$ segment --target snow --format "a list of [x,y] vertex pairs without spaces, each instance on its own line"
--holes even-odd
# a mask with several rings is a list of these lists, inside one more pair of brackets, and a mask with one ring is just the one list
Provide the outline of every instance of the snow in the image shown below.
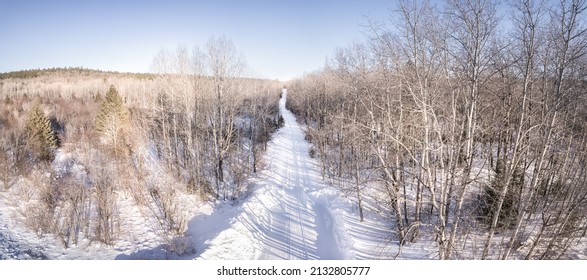
[[[163,238],[155,220],[128,197],[121,195],[118,202],[122,231],[118,240],[110,246],[84,240],[78,245],[65,250],[52,236],[39,237],[26,228],[22,220],[18,218],[14,207],[7,205],[9,192],[0,192],[0,258],[19,259],[43,258],[56,259],[200,259],[205,260],[306,259],[422,259],[437,258],[434,240],[425,240],[399,248],[397,242],[393,242],[394,232],[389,209],[383,209],[373,192],[366,192],[363,198],[365,220],[360,222],[356,202],[342,191],[325,182],[321,175],[319,162],[309,156],[311,145],[305,140],[303,128],[298,124],[293,114],[285,108],[287,92],[284,88],[279,106],[285,125],[275,133],[263,158],[265,168],[247,180],[247,197],[231,202],[208,202],[196,201],[189,197],[182,197],[191,208],[188,213],[190,218],[184,237]],[[69,154],[63,153],[57,155],[55,167],[60,175],[70,172],[85,175],[85,169]],[[153,179],[165,177],[152,152],[147,148],[144,165]],[[181,250],[184,254],[175,255],[174,251]]]
[[340,229],[340,225],[330,208],[329,202],[334,198],[333,193],[320,178],[318,164],[309,155],[310,145],[305,141],[303,132],[292,113],[285,109],[286,90],[284,90],[280,104],[280,109],[285,125],[275,134],[273,139],[269,144],[265,159],[268,167],[251,180],[254,189],[250,197],[234,210],[221,208],[211,217],[201,218],[194,222],[190,234],[206,239],[212,235],[214,230],[221,230],[210,240],[195,242],[207,248],[195,257],[202,259],[347,259],[350,255],[347,234]]
[[365,219],[360,222],[356,202],[344,193],[325,182],[321,176],[319,162],[309,156],[310,145],[305,139],[303,129],[297,122],[293,114],[284,107],[288,92],[284,89],[280,103],[280,111],[284,119],[284,127],[277,131],[269,144],[264,160],[268,167],[249,180],[249,185],[253,188],[249,197],[236,206],[222,205],[209,214],[197,217],[191,221],[187,234],[194,239],[197,252],[192,258],[210,260],[236,260],[273,259],[282,260],[299,259],[303,260],[320,259],[324,260],[353,259],[430,259],[437,258],[437,248],[434,240],[423,240],[419,243],[406,245],[400,250],[398,242],[391,242],[393,235],[391,216],[383,217],[378,200],[368,194],[363,198]]

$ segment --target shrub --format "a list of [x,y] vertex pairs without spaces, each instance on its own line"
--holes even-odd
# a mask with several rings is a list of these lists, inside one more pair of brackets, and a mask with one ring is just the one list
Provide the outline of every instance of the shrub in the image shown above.
[[169,251],[173,252],[179,256],[189,255],[190,254],[194,254],[196,251],[195,247],[192,241],[189,237],[176,237],[171,240],[171,241],[169,245]]

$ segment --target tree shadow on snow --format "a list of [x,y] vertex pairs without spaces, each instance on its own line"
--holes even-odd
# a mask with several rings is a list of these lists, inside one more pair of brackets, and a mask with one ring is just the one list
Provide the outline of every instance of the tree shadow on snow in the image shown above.
[[182,245],[174,239],[171,243],[181,246],[183,246],[181,255],[173,251],[171,244],[162,244],[156,247],[143,249],[127,254],[120,254],[114,259],[119,260],[168,260],[195,259],[208,249],[210,241],[214,239],[221,232],[229,228],[234,217],[242,211],[240,205],[229,205],[229,203],[219,205],[211,214],[205,214],[199,215],[191,219],[188,223],[188,227],[185,233],[185,237],[180,237],[175,239],[189,241]]

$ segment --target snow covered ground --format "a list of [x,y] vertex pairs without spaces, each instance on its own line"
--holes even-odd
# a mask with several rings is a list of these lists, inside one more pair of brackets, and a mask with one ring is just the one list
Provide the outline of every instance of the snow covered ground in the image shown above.
[[360,223],[355,203],[338,190],[325,183],[321,177],[319,163],[309,156],[310,145],[304,138],[304,133],[293,114],[284,107],[288,92],[284,90],[280,104],[280,109],[286,125],[279,130],[269,144],[265,159],[268,167],[251,180],[250,185],[254,186],[249,198],[237,207],[223,206],[209,216],[199,217],[192,221],[188,234],[194,238],[197,251],[195,258],[212,260],[225,259],[382,259],[402,258],[419,259],[436,258],[434,242],[424,242],[412,247],[404,247],[400,254],[398,244],[390,242],[391,238],[390,223],[371,210],[377,208],[373,199],[366,198],[365,220]]
[[[395,227],[388,209],[378,201],[376,191],[364,192],[363,200],[365,211],[365,221],[359,221],[357,206],[354,198],[324,182],[321,176],[319,163],[309,156],[310,145],[304,138],[304,132],[291,112],[285,108],[287,93],[284,89],[283,97],[280,101],[280,109],[286,124],[274,135],[264,159],[268,167],[249,181],[253,187],[250,197],[237,207],[228,206],[220,208],[209,216],[196,218],[190,226],[189,234],[195,238],[198,252],[194,257],[198,259],[366,259],[438,259],[438,246],[434,239],[434,227],[422,225],[420,237],[416,243],[407,243],[400,248],[394,231]],[[459,259],[479,259],[486,231],[481,230],[467,235],[459,242],[468,246],[455,250],[455,257]],[[574,259],[585,259],[585,241],[578,241],[577,250],[571,249],[568,255]],[[496,234],[493,247],[497,255],[501,254],[507,235]]]
[[[279,104],[285,125],[275,133],[263,158],[265,168],[248,180],[246,195],[240,200],[233,202],[203,202],[188,196],[182,197],[189,209],[185,209],[190,218],[185,236],[173,239],[165,238],[155,219],[134,203],[131,197],[122,194],[117,203],[121,218],[121,237],[111,246],[85,240],[67,249],[52,235],[39,236],[27,227],[22,208],[26,203],[12,197],[27,198],[25,186],[36,184],[28,179],[19,179],[9,191],[0,191],[0,259],[201,259],[206,260],[307,259],[438,259],[438,248],[433,239],[434,233],[431,227],[422,227],[422,234],[417,243],[408,243],[400,248],[397,242],[390,210],[378,198],[375,190],[363,193],[364,221],[360,221],[356,202],[354,196],[332,186],[324,181],[320,174],[320,163],[309,156],[310,144],[304,139],[304,132],[292,113],[285,108],[287,93],[285,89]],[[458,258],[468,259],[477,258],[480,251],[475,244],[481,245],[485,237],[484,231],[467,235],[470,240],[460,240],[469,247],[463,248]],[[58,172],[66,172],[65,167],[74,170],[76,174],[83,174],[83,166],[76,165],[72,153],[58,153],[54,166]],[[154,155],[146,152],[146,165],[150,176],[166,178]],[[581,240],[569,251],[569,257],[575,259],[585,259],[587,254],[585,240]],[[495,236],[497,249],[502,238]],[[180,255],[175,254],[178,246],[184,252]],[[33,174],[33,179],[44,174]]]
[[[175,241],[165,240],[155,233],[156,228],[148,225],[153,223],[144,218],[128,198],[120,200],[120,209],[127,218],[122,224],[125,237],[109,247],[88,241],[68,249],[63,248],[51,236],[39,237],[24,227],[14,214],[17,206],[7,205],[6,193],[0,197],[0,259],[194,259],[217,260],[284,259],[392,259],[396,258],[421,259],[436,258],[436,246],[431,240],[405,246],[400,252],[396,242],[390,242],[393,238],[391,222],[380,214],[378,201],[370,197],[364,197],[365,220],[360,223],[356,203],[339,190],[325,183],[321,177],[319,163],[309,155],[310,145],[304,138],[304,133],[293,114],[285,108],[287,93],[284,89],[279,106],[286,125],[274,134],[264,158],[265,168],[248,180],[248,196],[234,203],[225,202],[200,204],[194,211],[184,238]],[[171,243],[193,249],[180,256],[169,251]]]
[[[236,209],[226,214],[216,214],[212,217],[197,219],[190,228],[190,235],[207,238],[214,229],[222,229],[212,239],[197,243],[206,248],[196,257],[200,259],[345,259],[350,257],[350,247],[348,234],[341,230],[341,223],[331,209],[330,204],[335,192],[326,187],[319,176],[317,163],[309,156],[309,144],[305,141],[303,132],[292,114],[285,109],[285,99],[288,93],[284,90],[283,97],[280,102],[280,109],[286,125],[278,131],[269,145],[265,158],[267,168],[250,181],[254,187],[249,198]],[[228,221],[229,224],[222,226],[219,220]]]

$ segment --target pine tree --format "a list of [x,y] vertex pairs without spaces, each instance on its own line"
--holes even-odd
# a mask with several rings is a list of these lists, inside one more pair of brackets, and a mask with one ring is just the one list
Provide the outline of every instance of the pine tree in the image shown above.
[[111,84],[110,88],[101,104],[100,109],[95,121],[95,129],[100,135],[102,143],[112,146],[116,152],[118,151],[120,142],[123,138],[124,133],[128,127],[129,121],[129,112],[124,106],[122,98],[118,93],[115,87]]
[[52,128],[50,120],[45,115],[39,103],[34,106],[29,114],[25,127],[27,134],[28,144],[41,160],[52,161],[54,157],[53,152],[58,146],[57,136]]

